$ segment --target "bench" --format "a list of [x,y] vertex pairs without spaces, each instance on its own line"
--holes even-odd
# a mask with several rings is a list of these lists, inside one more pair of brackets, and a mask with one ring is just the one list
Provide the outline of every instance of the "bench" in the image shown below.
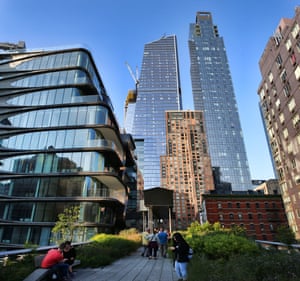
[[[45,280],[45,278],[51,274],[52,274],[52,270],[49,268],[40,268],[41,263],[45,255],[38,255],[34,257],[34,264],[36,268],[31,274],[26,277],[23,281],[40,281]],[[75,260],[72,266],[73,267],[79,265],[80,265],[80,260]]]

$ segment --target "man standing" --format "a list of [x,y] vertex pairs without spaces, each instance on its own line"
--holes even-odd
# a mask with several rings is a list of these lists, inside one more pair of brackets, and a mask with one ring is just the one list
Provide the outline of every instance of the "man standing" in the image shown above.
[[158,236],[159,240],[159,246],[161,254],[162,257],[166,257],[167,251],[168,234],[167,233],[163,228],[160,228],[160,230],[157,236]]

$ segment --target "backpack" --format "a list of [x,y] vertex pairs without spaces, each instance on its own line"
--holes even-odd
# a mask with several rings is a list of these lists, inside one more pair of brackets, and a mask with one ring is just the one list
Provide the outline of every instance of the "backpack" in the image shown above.
[[188,254],[188,259],[192,259],[194,253],[192,248],[190,246]]

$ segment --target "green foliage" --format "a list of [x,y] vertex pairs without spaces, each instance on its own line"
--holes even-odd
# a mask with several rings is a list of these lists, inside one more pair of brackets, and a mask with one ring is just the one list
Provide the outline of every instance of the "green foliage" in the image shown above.
[[[127,235],[123,232],[122,236],[118,235],[113,235],[99,234],[92,238],[93,242],[82,246],[76,247],[77,254],[77,258],[81,261],[80,267],[87,267],[94,268],[104,266],[110,264],[116,260],[133,252],[140,247],[140,243],[125,237],[133,235],[131,231]],[[34,254],[27,254],[23,260],[19,261],[9,259],[6,266],[4,268],[3,264],[4,263],[0,264],[0,281],[18,281],[22,280],[31,273],[34,269]]]
[[130,239],[125,238],[119,235],[99,234],[92,238],[93,243],[92,243],[80,248],[77,252],[77,258],[81,260],[81,267],[95,267],[104,266],[110,264],[114,261],[136,250],[140,245],[140,243]]
[[288,226],[280,226],[277,228],[275,240],[289,245],[290,244],[296,243],[295,234]]
[[277,251],[273,252],[262,251],[258,254],[252,255],[245,254],[241,255],[233,255],[227,260],[212,260],[203,255],[194,257],[190,263],[188,269],[190,281],[233,281],[237,280],[248,281],[283,281],[300,280],[299,254],[296,253],[288,254],[284,252]]
[[248,254],[257,253],[259,249],[255,243],[251,241],[244,237],[236,235],[232,233],[217,233],[214,235],[209,235],[204,238],[204,244],[203,251],[209,258],[214,259],[227,259],[233,255],[250,253]]
[[206,255],[210,258],[215,259],[223,258],[221,259],[228,259],[231,255],[235,254],[248,253],[246,252],[253,253],[258,251],[258,247],[254,242],[249,240],[246,238],[244,229],[240,227],[236,227],[231,229],[226,229],[221,227],[220,223],[209,224],[208,222],[202,225],[197,222],[193,222],[188,229],[186,233],[185,237],[190,246],[194,249],[195,254],[200,254],[201,253]]
[[73,241],[74,239],[75,232],[79,235],[77,236],[82,235],[83,231],[82,223],[79,222],[80,212],[80,206],[72,206],[69,208],[65,208],[63,212],[64,213],[59,214],[58,216],[58,220],[52,230],[53,235],[54,233],[55,241],[58,245],[60,243],[59,242],[68,240]]
[[[190,226],[185,234],[186,239],[196,252],[189,265],[189,281],[233,281],[237,280],[248,281],[279,281],[300,280],[300,267],[298,266],[300,255],[293,252],[289,254],[285,251],[268,251],[261,249],[251,240],[247,239],[244,229],[238,227],[230,229],[224,229],[218,224],[212,224],[207,223],[202,225],[196,222]],[[295,241],[289,229],[284,228],[279,230],[280,238],[281,242],[289,244]]]
[[204,235],[208,233],[214,232],[225,231],[227,231],[222,228],[220,223],[218,222],[211,224],[207,222],[203,224],[201,224],[197,221],[194,221],[187,230],[187,234],[192,236],[195,235]]
[[142,238],[141,240],[141,235],[136,228],[129,228],[131,229],[127,229],[120,231],[119,236],[122,237],[126,238],[126,239],[135,241],[139,243],[140,245]]
[[8,261],[5,265],[1,262],[0,269],[0,281],[18,281],[22,280],[27,276],[34,270],[34,266],[33,255],[29,254],[30,255],[26,255],[23,259],[20,260],[16,260],[18,259],[12,257],[8,259]]

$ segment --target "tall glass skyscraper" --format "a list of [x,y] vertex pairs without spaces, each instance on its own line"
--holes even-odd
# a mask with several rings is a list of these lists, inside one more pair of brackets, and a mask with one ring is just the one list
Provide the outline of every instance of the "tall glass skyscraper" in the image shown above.
[[195,110],[203,110],[210,155],[213,167],[219,167],[222,182],[230,182],[232,186],[232,191],[244,191],[252,188],[250,174],[245,147],[242,134],[237,105],[236,101],[223,38],[219,36],[218,29],[213,23],[211,13],[207,12],[198,12],[196,16],[196,23],[190,24],[189,37],[189,46],[191,66],[190,68],[191,74],[193,98]]
[[143,167],[144,187],[146,189],[160,186],[160,156],[166,154],[165,110],[178,110],[182,109],[181,93],[179,73],[176,35],[165,36],[158,40],[145,45],[141,71],[133,121],[132,132],[135,139],[144,139],[144,154],[143,156],[144,162],[140,164],[140,158],[137,163]]
[[125,226],[125,208],[127,204],[131,178],[134,174],[135,161],[132,152],[134,145],[130,137],[121,134],[113,112],[113,108],[90,52],[85,48],[80,47],[31,50],[15,47],[18,49],[0,50],[0,155],[1,159],[0,172],[0,242],[6,244],[23,244],[27,242],[39,245],[48,245],[52,239],[51,232],[59,214],[66,208],[80,206],[80,221],[84,228],[84,232],[74,237],[73,241],[87,240],[99,232],[114,232]]

